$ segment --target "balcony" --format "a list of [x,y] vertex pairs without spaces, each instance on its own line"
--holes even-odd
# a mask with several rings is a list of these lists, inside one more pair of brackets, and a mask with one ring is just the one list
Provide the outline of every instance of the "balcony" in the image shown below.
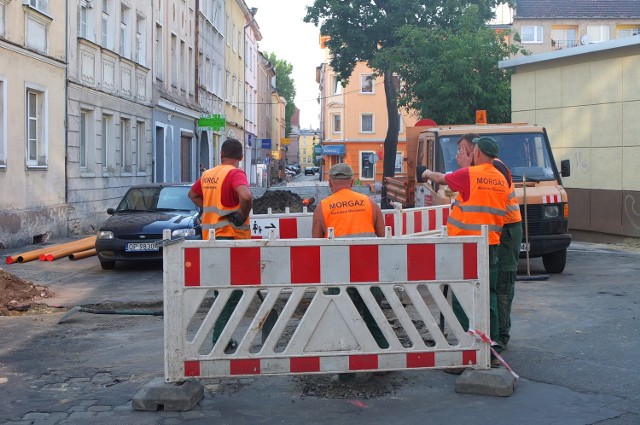
[[577,40],[555,40],[551,39],[551,45],[554,50],[560,50],[568,48],[577,47],[580,45],[579,41]]

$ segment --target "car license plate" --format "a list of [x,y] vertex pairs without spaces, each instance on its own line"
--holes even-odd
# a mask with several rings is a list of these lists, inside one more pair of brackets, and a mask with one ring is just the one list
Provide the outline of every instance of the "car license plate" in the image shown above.
[[128,243],[125,250],[128,252],[154,251],[158,251],[159,249],[159,244],[156,242],[146,242],[144,243]]
[[523,242],[520,246],[520,252],[525,252],[529,251],[529,246],[528,244]]

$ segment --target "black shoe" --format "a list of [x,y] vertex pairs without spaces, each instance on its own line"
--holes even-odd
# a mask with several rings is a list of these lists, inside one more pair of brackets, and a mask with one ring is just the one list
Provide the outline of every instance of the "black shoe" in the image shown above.
[[238,346],[237,340],[231,339],[225,348],[224,353],[227,354],[231,354],[235,352]]

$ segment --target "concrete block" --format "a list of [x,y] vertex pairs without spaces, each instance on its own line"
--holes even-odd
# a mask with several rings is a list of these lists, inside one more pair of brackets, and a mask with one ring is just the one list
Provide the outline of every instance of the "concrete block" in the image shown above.
[[192,409],[204,396],[204,386],[200,381],[190,380],[180,383],[166,383],[163,378],[155,378],[141,389],[135,396],[132,401],[132,406],[134,410],[152,411],[163,410],[183,411]]
[[515,389],[517,381],[513,375],[505,368],[492,368],[490,369],[466,369],[457,379],[455,385],[455,391],[461,393],[485,395],[506,397],[511,396]]

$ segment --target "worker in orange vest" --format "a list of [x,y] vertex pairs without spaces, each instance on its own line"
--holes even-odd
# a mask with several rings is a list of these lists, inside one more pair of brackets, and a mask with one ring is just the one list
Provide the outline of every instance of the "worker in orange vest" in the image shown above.
[[[498,249],[498,268],[496,290],[497,298],[499,329],[499,338],[497,342],[504,351],[510,338],[511,319],[511,308],[515,293],[516,276],[523,231],[521,213],[510,171],[506,165],[499,158],[495,158],[492,163],[505,177],[509,183],[510,189],[509,199],[502,232]],[[473,165],[473,152],[474,146],[471,139],[481,137],[474,133],[469,133],[462,136],[458,142],[458,152],[455,160],[460,167],[468,167]]]
[[[203,210],[202,219],[202,232],[204,240],[208,240],[210,231],[215,231],[215,238],[223,240],[250,239],[251,233],[249,222],[249,215],[252,208],[253,198],[245,172],[237,167],[243,158],[243,145],[236,139],[227,139],[221,146],[221,164],[203,172],[201,177],[192,186],[188,194],[189,198],[199,207]],[[242,291],[236,289],[231,294],[214,326],[214,330],[212,340],[215,345],[228,320],[242,296]],[[225,348],[225,352],[232,352],[237,346],[237,342],[231,339]]]
[[[507,208],[507,204],[510,191],[508,180],[493,166],[493,161],[498,155],[499,151],[497,143],[492,137],[480,137],[472,139],[474,147],[473,152],[474,166],[460,169],[447,175],[426,169],[422,174],[422,178],[440,184],[447,184],[451,190],[458,192],[448,220],[447,231],[450,236],[480,235],[482,226],[488,226],[489,240],[490,300],[490,336],[492,340],[497,342],[499,338],[499,321],[496,290],[498,267],[497,260],[498,248]],[[467,331],[469,324],[468,317],[455,297],[453,297],[453,309],[463,328]],[[499,365],[498,359],[492,359],[492,365]],[[500,352],[500,346],[496,350]]]
[[[385,233],[385,222],[380,208],[369,196],[351,190],[354,180],[352,167],[345,163],[333,165],[329,172],[329,184],[332,194],[320,202],[314,211],[312,223],[312,238],[327,238],[329,228],[334,228],[334,237],[338,238],[361,237],[382,237]],[[348,288],[347,292],[358,310],[379,347],[388,348],[389,344],[358,292],[355,288]],[[382,298],[382,294],[379,288],[373,288],[372,293],[379,304]],[[328,294],[333,295],[338,294],[339,288],[329,288]]]

